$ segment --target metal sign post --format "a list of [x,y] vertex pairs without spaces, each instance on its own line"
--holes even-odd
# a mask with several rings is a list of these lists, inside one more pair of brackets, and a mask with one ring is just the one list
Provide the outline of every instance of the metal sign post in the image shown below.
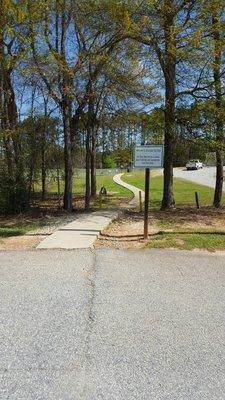
[[148,223],[149,205],[149,197],[150,179],[150,169],[148,168],[146,168],[145,173],[145,199],[144,216],[144,239],[148,239]]
[[144,239],[148,239],[148,224],[149,204],[149,200],[150,178],[150,169],[162,168],[163,166],[164,146],[158,145],[143,145],[135,147],[134,159],[134,164],[136,168],[145,168],[145,196],[144,219]]

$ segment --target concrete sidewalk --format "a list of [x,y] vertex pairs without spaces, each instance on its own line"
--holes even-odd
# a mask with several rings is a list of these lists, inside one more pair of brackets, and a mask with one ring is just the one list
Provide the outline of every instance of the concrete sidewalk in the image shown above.
[[118,174],[113,177],[113,181],[119,185],[127,189],[132,192],[134,196],[130,202],[129,203],[130,208],[132,208],[138,206],[139,202],[139,192],[141,192],[142,197],[142,201],[144,201],[144,191],[138,188],[123,181],[122,182],[121,176],[122,178],[123,173],[119,174]]
[[55,232],[40,243],[37,247],[39,249],[74,249],[89,248],[93,248],[94,242],[102,230],[114,219],[118,217],[118,211],[108,210],[101,210],[91,213],[85,213],[77,215],[76,219],[68,224],[62,227]]
[[[101,210],[91,213],[84,213],[77,215],[75,220],[64,226],[63,226],[45,239],[37,246],[37,249],[72,249],[93,248],[95,240],[104,228],[118,216],[118,211],[114,210]],[[139,204],[139,189],[122,181],[120,177],[124,174],[118,174],[113,177],[114,182],[126,188],[132,192],[135,195],[129,204],[130,208],[135,207]],[[142,199],[144,199],[144,192],[142,191]]]

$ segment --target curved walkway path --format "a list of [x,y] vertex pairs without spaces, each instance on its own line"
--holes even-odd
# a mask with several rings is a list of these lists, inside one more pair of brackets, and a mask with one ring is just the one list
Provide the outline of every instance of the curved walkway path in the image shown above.
[[[91,213],[84,213],[77,215],[73,222],[61,227],[41,242],[37,247],[39,249],[68,249],[89,248],[93,248],[94,243],[101,231],[103,229],[113,220],[118,217],[118,210],[101,210]],[[132,192],[134,196],[129,205],[131,208],[136,207],[139,203],[139,189],[122,181],[120,177],[124,174],[118,174],[113,177],[114,182],[126,188]],[[142,190],[142,199],[144,199],[144,193]]]
[[144,191],[134,186],[123,181],[121,178],[123,174],[124,173],[119,173],[121,174],[118,174],[113,177],[113,181],[117,184],[127,189],[133,193],[133,197],[131,201],[129,203],[130,207],[136,207],[139,203],[139,193],[141,190],[142,200],[143,202],[144,200]]

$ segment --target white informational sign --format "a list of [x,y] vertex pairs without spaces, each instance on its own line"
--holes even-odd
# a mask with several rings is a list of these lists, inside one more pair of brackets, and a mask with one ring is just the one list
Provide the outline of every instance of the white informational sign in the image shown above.
[[159,145],[141,145],[135,147],[134,158],[134,166],[137,168],[148,168],[152,169],[157,168],[161,168],[163,167],[164,147],[165,146]]

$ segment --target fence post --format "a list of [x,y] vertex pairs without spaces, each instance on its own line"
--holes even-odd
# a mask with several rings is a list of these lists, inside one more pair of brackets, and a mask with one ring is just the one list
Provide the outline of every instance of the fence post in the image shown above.
[[139,191],[139,200],[140,208],[140,212],[142,212],[142,193],[143,192]]
[[199,209],[200,208],[198,194],[196,190],[195,194],[196,208]]
[[102,207],[102,194],[100,190],[99,197],[99,206],[101,210]]

